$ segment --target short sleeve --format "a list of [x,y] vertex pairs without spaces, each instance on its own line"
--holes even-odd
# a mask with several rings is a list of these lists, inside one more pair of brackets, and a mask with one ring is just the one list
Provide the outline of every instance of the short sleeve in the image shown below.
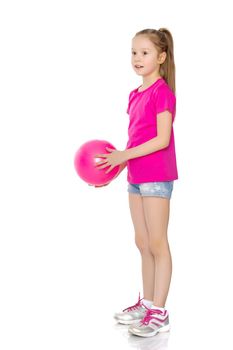
[[172,113],[172,117],[173,121],[175,117],[176,105],[176,98],[173,92],[167,88],[159,88],[156,94],[156,110],[157,114],[163,112],[167,110],[171,112]]
[[134,90],[130,92],[128,100],[128,104],[127,108],[126,113],[129,114],[129,110],[131,101],[134,91]]
[[128,104],[127,108],[126,113],[129,114],[129,101]]

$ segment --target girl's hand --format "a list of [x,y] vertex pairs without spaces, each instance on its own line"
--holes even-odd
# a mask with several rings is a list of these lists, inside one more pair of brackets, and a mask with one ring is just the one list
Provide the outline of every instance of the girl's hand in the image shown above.
[[114,167],[123,163],[127,161],[126,152],[124,151],[120,151],[112,149],[108,147],[105,149],[111,153],[103,154],[98,154],[94,156],[97,158],[105,158],[105,159],[95,164],[97,165],[94,165],[98,167],[98,169],[102,169],[108,167],[110,168],[105,172],[106,174],[110,172]]
[[103,187],[108,185],[110,183],[108,183],[104,185],[96,185],[88,184],[89,186],[93,186],[97,188],[99,187]]
[[109,183],[108,184],[100,185],[95,185],[96,188],[101,187],[107,186]]

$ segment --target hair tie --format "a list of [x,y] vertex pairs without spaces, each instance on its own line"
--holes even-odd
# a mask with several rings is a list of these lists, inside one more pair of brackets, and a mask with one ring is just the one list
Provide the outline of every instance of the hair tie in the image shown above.
[[165,35],[165,32],[159,29],[158,31],[164,35]]

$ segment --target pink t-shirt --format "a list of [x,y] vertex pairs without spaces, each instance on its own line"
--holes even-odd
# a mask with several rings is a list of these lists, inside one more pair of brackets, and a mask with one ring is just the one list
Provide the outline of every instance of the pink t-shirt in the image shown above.
[[[137,88],[131,91],[129,95],[129,102],[127,112],[129,115],[128,140],[126,148],[131,148],[139,145],[157,136],[157,114],[166,110],[170,111],[172,114],[172,121],[174,122],[176,110],[176,98],[172,90],[163,78],[159,78],[158,80],[146,89],[140,92]],[[127,177],[128,183],[137,184],[147,182],[166,181],[170,181],[178,179],[173,126],[172,127],[169,146],[165,148],[147,155],[128,160],[127,165],[128,172]]]

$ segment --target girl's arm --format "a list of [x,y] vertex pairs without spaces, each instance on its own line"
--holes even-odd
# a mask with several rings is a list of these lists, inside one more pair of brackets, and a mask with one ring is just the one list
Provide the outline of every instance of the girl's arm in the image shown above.
[[124,170],[124,169],[127,165],[127,161],[125,162],[120,164],[120,168],[119,173],[123,170]]
[[119,170],[115,177],[114,178],[118,177],[119,175],[124,169],[127,165],[127,161],[125,162],[120,164],[119,166]]
[[157,136],[142,144],[138,146],[127,149],[124,151],[126,156],[127,160],[143,156],[160,150],[167,147],[169,145],[172,126],[172,115],[169,111],[165,111],[160,113],[157,115]]
[[144,143],[143,143],[138,146],[126,149],[123,151],[114,150],[107,147],[105,148],[111,152],[107,154],[98,154],[94,156],[97,157],[105,158],[104,160],[97,163],[96,165],[99,169],[103,169],[109,167],[106,173],[110,172],[115,166],[119,164],[120,166],[119,172],[114,176],[117,177],[125,167],[128,160],[146,155],[160,150],[167,147],[169,145],[172,126],[172,115],[169,111],[165,111],[157,114],[157,136]]

